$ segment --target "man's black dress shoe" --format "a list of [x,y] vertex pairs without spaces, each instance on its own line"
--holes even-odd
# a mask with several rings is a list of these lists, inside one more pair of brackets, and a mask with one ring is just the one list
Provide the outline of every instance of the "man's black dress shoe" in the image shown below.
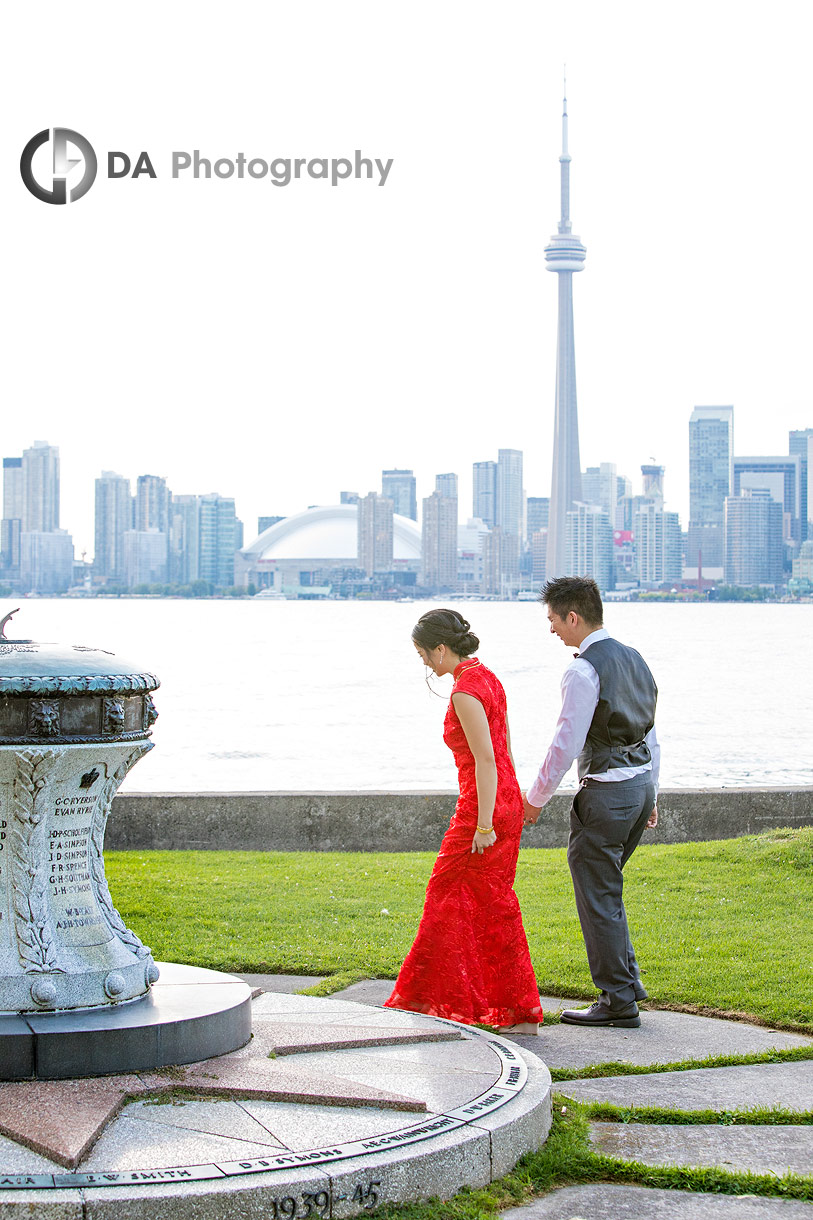
[[587,1009],[577,1010],[564,1010],[560,1015],[561,1023],[590,1026],[610,1026],[626,1028],[636,1028],[640,1026],[640,1017],[635,1003],[618,1010],[611,1009],[603,1000],[598,1000]]

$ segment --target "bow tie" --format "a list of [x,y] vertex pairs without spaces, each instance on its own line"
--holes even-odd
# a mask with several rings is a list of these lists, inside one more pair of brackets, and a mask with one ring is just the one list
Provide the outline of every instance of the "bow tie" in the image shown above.
[[575,659],[578,659],[580,655],[580,653],[579,652],[575,652],[573,655]]

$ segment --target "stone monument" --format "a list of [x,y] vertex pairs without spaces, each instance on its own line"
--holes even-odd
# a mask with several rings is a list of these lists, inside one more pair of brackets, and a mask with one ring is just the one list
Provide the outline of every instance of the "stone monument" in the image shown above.
[[[16,1052],[8,1040],[15,1032],[12,1013],[36,1036],[36,1025],[24,1020],[27,1014],[61,1015],[81,1011],[88,1029],[106,1030],[105,1052],[96,1064],[92,1054],[87,1071],[126,1070],[163,1062],[191,1062],[192,1058],[165,1058],[170,1046],[146,1052],[146,1042],[162,1042],[152,1035],[136,1050],[139,1017],[153,1030],[162,1024],[151,992],[161,973],[149,950],[125,924],[113,904],[105,877],[102,843],[113,797],[127,773],[152,746],[149,737],[158,714],[151,694],[159,685],[157,677],[103,649],[6,639],[7,614],[0,624],[0,1078],[8,1078]],[[234,1049],[250,1037],[250,992],[230,976],[214,976],[235,983],[244,992],[236,1021],[224,1021],[222,1011],[211,1017],[222,1034],[193,1048],[193,1058]],[[187,968],[169,967],[176,985],[180,969],[187,988],[195,983]],[[139,1002],[124,1019],[105,1020],[105,1014],[120,1013],[127,1002]],[[176,1014],[182,1024],[194,1014],[196,997],[190,991],[191,1011]],[[199,971],[198,984],[211,988],[211,971]],[[41,1075],[39,1058],[32,1048],[33,1075]],[[110,1040],[119,1042],[123,1057],[110,1054]],[[86,1038],[80,1056],[90,1050]],[[68,1059],[77,1060],[76,1045]]]

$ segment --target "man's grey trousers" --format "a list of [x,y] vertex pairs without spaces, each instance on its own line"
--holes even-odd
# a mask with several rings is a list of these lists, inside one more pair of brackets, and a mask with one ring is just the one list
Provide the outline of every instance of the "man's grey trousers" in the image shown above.
[[585,780],[572,802],[568,860],[574,887],[577,907],[593,982],[613,1009],[627,1008],[635,1001],[633,983],[639,976],[639,969],[631,943],[623,900],[623,866],[638,844],[655,803],[656,795],[650,772],[619,782]]

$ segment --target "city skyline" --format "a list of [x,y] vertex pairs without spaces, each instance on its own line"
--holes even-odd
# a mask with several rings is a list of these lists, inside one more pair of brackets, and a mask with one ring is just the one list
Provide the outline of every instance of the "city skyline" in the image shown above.
[[[695,406],[688,420],[691,510],[685,530],[665,499],[666,467],[649,461],[640,467],[641,490],[611,461],[580,471],[582,497],[566,515],[565,573],[593,574],[603,589],[628,588],[630,580],[649,586],[704,580],[746,583],[743,572],[762,573],[753,583],[776,583],[780,574],[813,548],[807,540],[813,515],[807,475],[813,460],[813,428],[789,431],[786,454],[739,455],[734,448],[734,407]],[[59,591],[73,584],[127,588],[152,585],[231,587],[235,582],[235,553],[247,545],[246,560],[237,566],[244,575],[265,548],[250,524],[247,538],[233,498],[214,493],[173,495],[165,477],[139,474],[133,493],[129,479],[107,469],[95,480],[96,545],[92,568],[79,562],[72,581],[73,540],[68,530],[60,528],[60,460],[58,447],[39,440],[18,456],[3,456],[2,570],[19,590]],[[358,505],[357,543],[336,552],[334,537],[323,557],[343,555],[346,568],[356,565],[375,580],[393,567],[394,520],[411,521],[413,533],[396,530],[412,549],[422,536],[422,584],[452,591],[455,556],[465,570],[456,580],[505,597],[545,578],[550,498],[529,495],[524,485],[522,451],[500,448],[497,459],[474,462],[471,518],[458,500],[459,475],[455,472],[436,473],[433,493],[422,497],[421,529],[417,524],[417,479],[409,467],[381,470],[382,493],[341,490],[340,505]],[[329,505],[311,506],[292,515],[263,515],[257,520],[257,534],[283,520],[287,538],[314,507],[325,521],[336,518]],[[759,508],[766,496],[776,508]],[[402,546],[395,567],[405,558]]]
[[[662,486],[658,494],[665,507],[679,515],[683,532],[692,531],[692,499],[697,494],[691,471],[691,456],[694,444],[692,429],[698,420],[726,419],[726,463],[730,468],[728,483],[732,494],[740,494],[740,487],[769,487],[777,491],[781,484],[786,510],[800,519],[800,530],[793,540],[797,543],[807,537],[806,523],[808,444],[813,454],[813,427],[789,429],[779,450],[764,449],[752,455],[740,455],[734,441],[735,406],[694,406],[687,421],[686,454],[690,456],[687,487],[674,491],[673,464],[654,465],[644,462],[634,471],[619,468],[619,461],[602,461],[600,466],[584,466],[581,471],[582,499],[589,504],[603,503],[598,487],[608,467],[613,467],[613,476],[630,483],[630,495],[650,495],[652,478],[663,481],[664,471],[669,471],[669,495],[664,499]],[[432,475],[425,488],[409,467],[382,468],[364,473],[366,491],[338,489],[341,472],[329,498],[318,502],[326,506],[345,502],[344,497],[364,498],[368,491],[386,494],[388,483],[402,484],[403,504],[393,501],[393,510],[420,522],[420,515],[413,516],[408,501],[417,506],[434,490],[443,490],[438,481],[449,481],[442,486],[454,486],[459,506],[459,521],[463,524],[468,516],[478,516],[490,526],[499,524],[498,479],[500,461],[484,460],[472,462],[470,482],[465,470]],[[92,544],[82,548],[70,519],[62,527],[73,536],[77,557],[86,554],[95,558],[111,544],[98,529],[99,483],[109,483],[124,494],[133,517],[131,529],[166,528],[166,507],[156,501],[163,491],[175,502],[222,495],[221,490],[174,493],[170,485],[176,482],[172,475],[123,475],[114,470],[100,470],[94,477],[96,490],[85,497],[92,506]],[[4,519],[23,511],[23,459],[2,453],[2,493],[4,497]],[[526,485],[522,470],[525,458],[524,450],[498,449],[499,459],[518,464],[510,481],[511,493],[506,492],[516,517],[518,493],[524,494],[526,500],[548,499]],[[23,445],[23,454],[57,454],[56,495],[51,495],[48,528],[60,525],[62,495],[60,485],[61,443],[52,445],[46,439]],[[305,488],[289,514],[267,515],[267,503],[255,519],[258,523],[265,519],[270,525],[318,503]],[[256,537],[253,519],[238,507],[237,518],[245,523],[248,539]],[[713,493],[709,484],[706,494],[714,494],[719,502],[719,524],[723,519],[723,500],[728,492],[720,485]],[[468,501],[458,490],[462,481],[472,488]],[[675,509],[682,499],[687,505],[686,512]],[[744,467],[749,473],[742,483],[739,472]],[[242,488],[242,497],[251,498],[251,489]],[[13,508],[16,499],[21,500],[18,509]]]
[[[813,253],[804,149],[813,90],[806,55],[811,15],[786,2],[740,12],[733,29],[728,6],[684,5],[677,23],[670,9],[632,2],[618,13],[597,2],[554,10],[522,2],[495,13],[469,5],[414,6],[406,26],[398,10],[353,0],[300,12],[247,2],[240,23],[183,0],[166,14],[160,44],[108,6],[79,30],[59,8],[45,27],[24,7],[9,13],[9,39],[37,47],[37,73],[21,59],[7,65],[0,171],[14,237],[4,274],[4,417],[6,453],[19,453],[34,435],[60,439],[65,517],[80,549],[92,550],[92,509],[82,490],[123,451],[136,471],[170,472],[176,487],[256,488],[241,506],[244,517],[296,511],[305,473],[311,502],[333,498],[335,455],[342,453],[348,485],[366,493],[365,471],[399,465],[413,469],[424,493],[437,471],[459,471],[461,503],[469,501],[471,463],[506,446],[524,451],[527,492],[550,493],[556,303],[542,253],[557,187],[562,62],[566,61],[579,230],[589,238],[591,268],[576,297],[582,467],[611,459],[631,474],[649,459],[668,465],[672,506],[685,522],[689,505],[685,418],[693,403],[735,403],[740,452],[783,453],[787,431],[808,426],[812,401],[807,357]],[[171,181],[168,152],[192,140],[212,155],[335,152],[360,145],[394,162],[385,187]],[[35,130],[61,121],[84,133],[101,153],[99,180],[75,207],[49,208],[28,195],[19,178],[19,152]],[[103,175],[105,149],[150,150],[159,176],[108,182]],[[792,238],[792,256],[768,257],[757,243],[778,230]],[[153,64],[151,91],[138,89],[145,61]],[[210,90],[210,63],[219,63],[221,88]],[[422,16],[433,23],[431,44],[422,36]],[[274,73],[267,72],[268,46],[278,51]],[[184,53],[195,29],[195,54]]]

